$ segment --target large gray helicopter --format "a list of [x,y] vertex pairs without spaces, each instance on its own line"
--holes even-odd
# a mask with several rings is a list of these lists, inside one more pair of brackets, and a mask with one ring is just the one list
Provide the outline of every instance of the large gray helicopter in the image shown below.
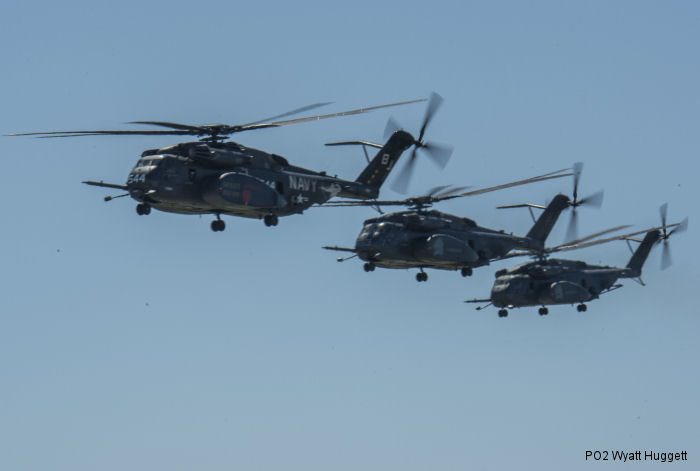
[[125,185],[93,181],[82,182],[89,185],[122,190],[127,193],[105,197],[105,201],[129,195],[140,203],[135,208],[139,215],[148,215],[152,208],[167,212],[186,214],[212,214],[217,217],[211,224],[212,231],[223,231],[226,226],[220,215],[229,215],[264,219],[266,226],[277,226],[278,217],[301,213],[312,205],[325,202],[336,196],[364,200],[378,198],[380,188],[402,153],[413,145],[424,149],[442,167],[451,156],[451,149],[422,141],[425,129],[442,101],[441,97],[433,93],[429,101],[419,138],[415,139],[410,133],[400,130],[393,133],[355,180],[346,180],[291,165],[284,157],[224,140],[234,133],[264,128],[277,127],[336,117],[359,114],[378,109],[418,102],[426,99],[387,104],[337,113],[278,121],[274,120],[327,104],[323,103],[314,104],[263,120],[240,125],[219,124],[198,126],[160,121],[139,121],[133,123],[160,126],[169,130],[118,130],[34,132],[11,135],[31,135],[44,138],[112,135],[195,135],[203,138],[197,142],[189,142],[144,151],[129,175]]
[[561,212],[573,203],[566,195],[557,195],[551,202],[526,236],[522,237],[479,226],[473,220],[434,210],[426,210],[433,203],[461,197],[473,196],[510,187],[569,176],[568,169],[558,171],[496,186],[463,192],[463,188],[450,189],[446,187],[437,187],[427,195],[399,201],[339,201],[326,203],[333,206],[389,206],[396,205],[409,206],[410,210],[397,212],[366,220],[353,248],[330,246],[322,247],[329,250],[352,252],[352,256],[337,259],[341,262],[357,256],[365,261],[364,270],[369,272],[378,267],[399,269],[416,268],[420,270],[416,275],[417,282],[427,281],[428,276],[424,269],[460,270],[463,276],[470,276],[474,268],[487,265],[492,261],[502,257],[514,249],[533,250],[543,250],[545,241]]
[[[621,278],[636,278],[642,285],[641,276],[642,268],[652,247],[659,241],[663,241],[664,245],[662,260],[662,268],[669,267],[671,260],[668,245],[668,239],[672,234],[686,230],[688,222],[687,218],[680,223],[666,225],[666,205],[661,207],[662,226],[627,234],[601,239],[595,239],[605,232],[620,229],[620,227],[598,233],[572,243],[536,252],[538,260],[497,271],[490,299],[472,299],[464,302],[473,303],[490,303],[485,306],[478,306],[477,311],[491,304],[499,308],[498,315],[505,318],[508,314],[508,309],[530,306],[540,306],[539,315],[548,315],[548,305],[569,304],[577,304],[577,311],[584,312],[588,309],[585,303],[598,298],[603,294],[623,286],[616,281]],[[635,240],[641,243],[633,253],[625,268],[593,265],[580,261],[561,259],[547,259],[547,255],[555,252],[573,250],[609,242],[616,240]],[[646,234],[643,240],[632,239],[638,234]],[[511,256],[519,256],[525,254],[517,253]]]

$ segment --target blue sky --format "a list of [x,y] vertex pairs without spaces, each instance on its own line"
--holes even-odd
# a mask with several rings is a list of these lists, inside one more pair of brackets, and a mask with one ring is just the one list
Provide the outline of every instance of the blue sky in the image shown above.
[[[601,465],[584,462],[586,449],[688,450],[690,460],[679,467],[696,468],[700,419],[698,369],[700,323],[695,295],[700,263],[693,243],[697,209],[700,7],[694,2],[375,2],[333,3],[129,2],[107,5],[91,2],[33,3],[10,1],[0,7],[2,133],[39,130],[119,128],[133,120],[244,123],[319,101],[334,101],[329,112],[426,96],[434,89],[446,99],[427,136],[456,146],[454,155],[444,172],[421,160],[410,188],[414,195],[441,184],[492,185],[585,162],[580,192],[606,191],[602,210],[580,209],[581,232],[592,232],[624,222],[642,227],[658,223],[658,207],[667,200],[673,221],[690,215],[690,230],[671,241],[675,264],[662,273],[656,248],[644,269],[645,288],[631,282],[578,313],[570,306],[553,307],[544,319],[533,309],[521,309],[500,320],[493,309],[478,312],[461,301],[487,295],[499,264],[476,271],[472,279],[432,270],[428,283],[417,284],[411,271],[380,270],[367,274],[355,260],[339,265],[322,244],[352,245],[370,208],[314,209],[269,228],[256,220],[228,218],[225,233],[210,232],[210,218],[159,213],[137,217],[132,200],[101,201],[106,192],[79,184],[85,178],[122,183],[142,150],[179,142],[156,137],[51,139],[1,138],[3,219],[0,313],[0,467],[4,469],[359,469],[498,469],[520,467],[586,469]],[[380,141],[390,114],[413,132],[420,126],[421,104],[398,109],[235,136],[243,144],[278,153],[299,165],[354,179],[365,164],[359,149],[326,149],[324,142],[359,138]],[[540,204],[558,192],[571,192],[571,181],[563,180],[446,203],[438,209],[473,218],[484,226],[525,234],[531,223],[527,212],[496,212],[495,205],[529,200]],[[592,263],[626,265],[629,251],[622,242],[570,254]],[[550,237],[555,244],[564,238],[565,222]],[[381,196],[398,197],[386,186]]]

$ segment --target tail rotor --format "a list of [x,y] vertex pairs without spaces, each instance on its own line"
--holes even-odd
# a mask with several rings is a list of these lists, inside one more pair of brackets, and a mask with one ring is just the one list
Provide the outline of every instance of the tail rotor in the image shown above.
[[573,197],[569,204],[572,208],[569,224],[567,230],[566,241],[578,240],[578,217],[577,208],[584,205],[599,208],[602,206],[604,192],[601,190],[586,197],[579,200],[578,197],[578,187],[583,166],[583,162],[576,162],[573,167],[574,179]]
[[[453,150],[451,146],[423,140],[427,128],[443,101],[441,96],[433,92],[430,97],[424,118],[420,129],[418,138],[413,141],[414,148],[411,153],[408,160],[397,177],[391,188],[399,193],[404,194],[406,193],[414,168],[418,150],[422,150],[439,168],[443,169],[447,164],[452,154]],[[387,137],[402,128],[394,119],[390,118],[385,129],[385,134]]]
[[659,240],[663,240],[663,246],[661,264],[661,269],[664,270],[672,265],[672,259],[668,239],[673,234],[687,230],[688,222],[688,218],[686,218],[679,224],[670,231],[668,231],[667,220],[668,203],[665,203],[659,208],[662,225],[662,233]]

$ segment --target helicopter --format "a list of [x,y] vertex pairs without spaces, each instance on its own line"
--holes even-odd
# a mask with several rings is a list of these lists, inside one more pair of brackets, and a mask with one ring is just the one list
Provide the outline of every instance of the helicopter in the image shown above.
[[[506,269],[501,269],[494,274],[496,278],[489,299],[472,299],[464,302],[471,303],[490,303],[485,306],[478,306],[478,311],[492,304],[499,308],[498,317],[505,317],[509,314],[507,308],[534,306],[541,306],[538,311],[540,315],[548,315],[548,305],[569,304],[577,304],[577,312],[588,311],[585,303],[624,286],[616,281],[621,278],[633,278],[643,285],[641,278],[642,268],[653,246],[663,240],[662,269],[670,266],[671,260],[667,241],[671,235],[687,229],[688,218],[679,223],[666,225],[666,203],[661,208],[662,226],[623,235],[589,241],[607,232],[620,229],[619,227],[537,253],[537,260]],[[554,252],[574,250],[615,240],[632,240],[641,242],[624,268],[592,265],[582,261],[545,258]],[[634,235],[645,234],[643,240],[634,239]],[[520,256],[526,254],[516,253],[510,256]]]
[[126,191],[122,194],[104,197],[105,202],[128,195],[137,201],[136,212],[140,215],[150,214],[152,208],[160,211],[184,214],[213,214],[217,218],[211,222],[211,229],[217,233],[225,229],[224,215],[263,219],[266,226],[277,226],[278,217],[301,213],[313,205],[325,202],[336,196],[364,200],[377,198],[382,185],[402,153],[413,145],[432,151],[428,143],[423,142],[424,131],[443,99],[434,92],[430,97],[419,140],[404,130],[398,130],[391,135],[356,179],[352,181],[291,165],[284,157],[225,140],[234,133],[364,113],[379,109],[426,101],[419,99],[375,106],[336,113],[285,120],[273,120],[329,104],[317,103],[263,120],[240,125],[215,124],[198,126],[160,121],[136,121],[131,123],[163,127],[168,130],[111,130],[34,132],[9,134],[13,136],[34,136],[42,138],[118,135],[192,135],[200,137],[199,141],[182,143],[143,152],[123,185],[98,181],[83,181],[88,185]]
[[369,273],[377,267],[400,269],[417,268],[416,281],[427,282],[428,276],[424,269],[460,270],[463,277],[471,276],[474,268],[487,265],[516,248],[532,250],[542,250],[546,239],[562,211],[572,205],[569,197],[561,194],[554,198],[526,236],[522,237],[478,226],[474,220],[434,210],[426,210],[434,203],[451,199],[477,195],[510,187],[570,176],[569,169],[562,170],[496,186],[464,192],[464,188],[437,187],[426,195],[399,201],[337,201],[325,203],[331,206],[379,206],[402,205],[409,206],[408,210],[387,214],[366,220],[353,248],[333,246],[323,246],[328,250],[349,252],[354,255],[336,259],[341,262],[357,257],[364,261],[364,270]]

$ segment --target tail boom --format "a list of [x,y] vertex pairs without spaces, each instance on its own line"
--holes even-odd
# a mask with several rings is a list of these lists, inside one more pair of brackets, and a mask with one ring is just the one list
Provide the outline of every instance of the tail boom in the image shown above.
[[361,184],[377,188],[377,192],[388,176],[390,172],[401,155],[405,151],[416,141],[411,134],[405,131],[400,130],[393,133],[386,143],[377,153],[366,168],[362,172],[355,181]]
[[626,267],[628,271],[627,276],[632,278],[641,276],[642,267],[648,257],[650,251],[653,246],[659,239],[661,234],[659,230],[653,230],[648,232],[632,256]]

